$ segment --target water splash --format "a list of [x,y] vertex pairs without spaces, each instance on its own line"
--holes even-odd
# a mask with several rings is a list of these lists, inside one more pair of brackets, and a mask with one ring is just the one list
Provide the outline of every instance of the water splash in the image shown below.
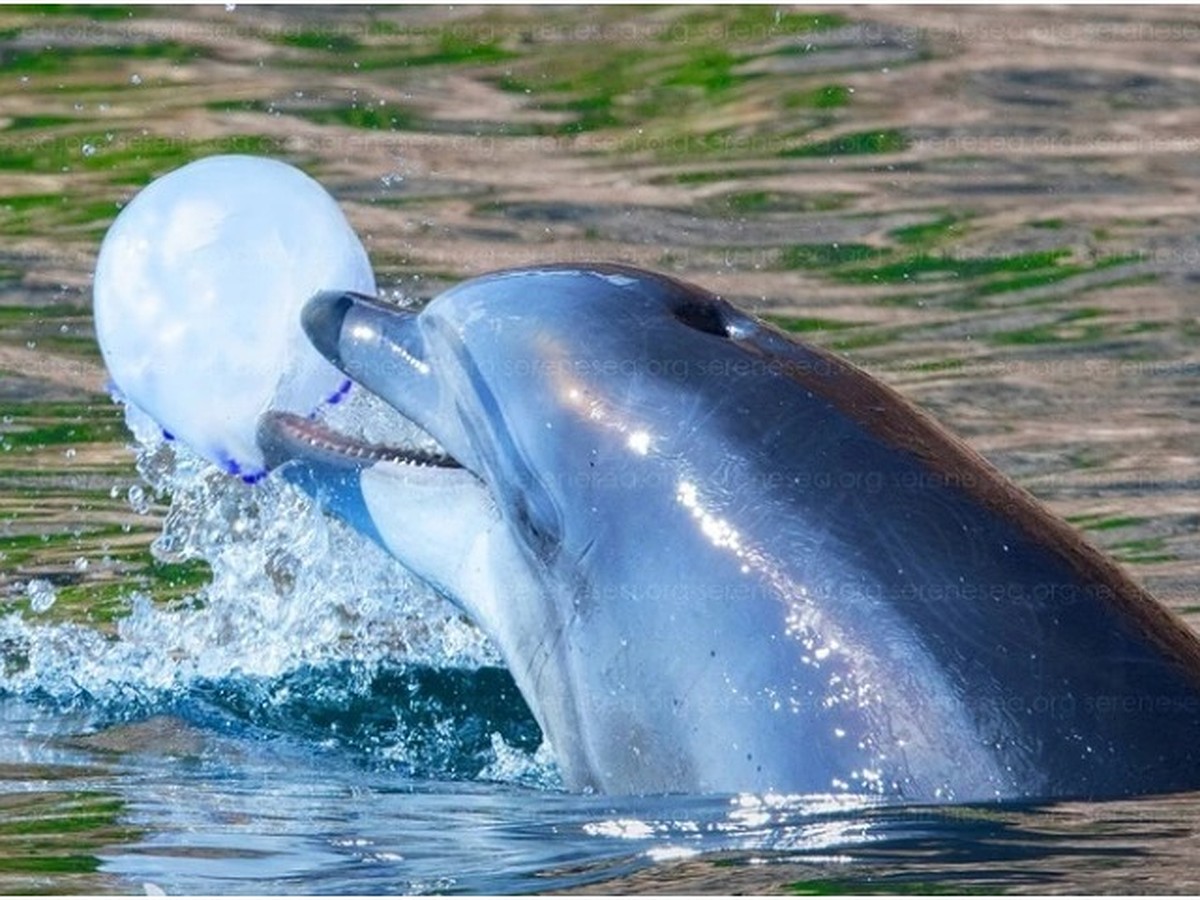
[[44,613],[50,610],[56,601],[57,597],[56,591],[52,583],[44,579],[35,578],[30,580],[26,586],[26,593],[29,599],[31,610],[35,613]]
[[[57,707],[102,709],[104,722],[127,721],[168,710],[204,720],[215,710],[239,723],[307,739],[332,740],[379,761],[420,774],[555,785],[556,779],[535,723],[487,639],[462,614],[379,549],[347,527],[324,516],[307,496],[276,478],[251,486],[231,477],[162,432],[160,426],[131,405],[125,419],[136,440],[137,468],[145,484],[128,495],[132,507],[149,510],[154,500],[169,503],[151,554],[162,564],[203,560],[211,570],[211,582],[184,598],[163,602],[150,591],[129,594],[129,612],[108,631],[15,612],[0,619],[0,694],[41,697]],[[338,408],[339,427],[377,421],[377,403],[358,397]],[[46,609],[41,585],[32,585],[33,607]]]

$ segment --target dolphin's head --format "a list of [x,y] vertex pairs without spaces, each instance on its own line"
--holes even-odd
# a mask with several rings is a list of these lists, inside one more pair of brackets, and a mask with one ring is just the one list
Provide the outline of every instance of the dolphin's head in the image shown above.
[[[620,266],[579,264],[499,272],[466,282],[437,297],[418,313],[352,293],[320,293],[305,307],[303,323],[314,346],[355,381],[428,433],[441,450],[368,446],[298,417],[269,413],[260,424],[259,440],[268,462],[374,540],[469,613],[496,643],[560,756],[570,760],[578,710],[561,636],[582,609],[589,555],[613,531],[630,525],[612,510],[636,507],[660,468],[710,410],[686,392],[690,381],[709,377],[696,367],[720,355],[719,347],[759,324],[716,297],[672,278]],[[565,767],[568,783],[588,784],[591,776]]]
[[[295,461],[286,474],[296,481],[352,481],[371,471],[371,480],[422,481],[460,491],[466,484],[483,493],[524,556],[545,565],[561,552],[587,544],[598,517],[581,513],[596,469],[635,462],[672,439],[655,407],[655,389],[673,392],[703,372],[697,360],[711,359],[716,344],[759,327],[757,322],[706,291],[661,275],[616,265],[568,264],[500,272],[473,279],[440,295],[419,313],[354,293],[326,292],[313,297],[304,311],[303,324],[314,346],[349,376],[433,437],[442,452],[364,445],[297,417],[269,414],[260,427],[260,443],[272,464]],[[373,514],[367,523],[345,497],[331,505],[395,551],[401,541],[390,529],[412,530],[402,516],[390,523]],[[450,586],[436,573],[423,573],[446,588]],[[470,598],[452,597],[471,609]],[[686,430],[687,420],[668,424]]]

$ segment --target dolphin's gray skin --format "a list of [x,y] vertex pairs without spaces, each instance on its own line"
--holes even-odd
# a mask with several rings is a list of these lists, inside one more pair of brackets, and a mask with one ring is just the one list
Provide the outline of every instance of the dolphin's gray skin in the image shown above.
[[435,299],[419,315],[350,294],[319,294],[305,310],[305,325],[314,345],[350,376],[432,434],[449,459],[360,446],[303,419],[268,413],[259,440],[274,464],[372,537],[470,614],[495,642],[554,748],[567,786],[615,793],[768,791],[869,793],[904,801],[1110,796],[1200,788],[1200,646],[1189,630],[1077,534],[899,395],[840,358],[799,343],[696,286],[628,267],[579,263],[501,272],[470,280]]

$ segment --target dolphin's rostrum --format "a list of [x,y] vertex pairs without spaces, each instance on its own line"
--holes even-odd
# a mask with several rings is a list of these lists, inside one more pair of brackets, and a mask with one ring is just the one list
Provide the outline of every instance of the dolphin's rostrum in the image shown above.
[[616,265],[563,264],[494,273],[460,284],[415,313],[347,292],[317,295],[303,314],[312,343],[349,376],[428,432],[445,455],[359,445],[308,420],[268,413],[258,432],[267,459],[468,612],[495,642],[555,751],[567,786],[617,793],[766,791],[870,794],[908,801],[1110,796],[1200,788],[1200,646],[1193,633],[1076,533],[898,394],[840,358],[796,341],[702,289],[656,274]]

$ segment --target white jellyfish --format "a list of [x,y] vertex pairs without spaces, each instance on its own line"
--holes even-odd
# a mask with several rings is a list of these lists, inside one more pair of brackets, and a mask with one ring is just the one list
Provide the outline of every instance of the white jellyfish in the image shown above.
[[94,311],[97,335],[110,376],[124,400],[150,415],[165,431],[232,473],[254,481],[265,468],[254,438],[257,420],[268,407],[308,415],[349,388],[343,376],[311,347],[300,326],[300,309],[319,290],[342,289],[374,294],[375,282],[366,252],[334,200],[316,181],[292,166],[269,159],[231,155],[206,158],[171,172],[146,186],[121,212],[103,240],[94,276]]

